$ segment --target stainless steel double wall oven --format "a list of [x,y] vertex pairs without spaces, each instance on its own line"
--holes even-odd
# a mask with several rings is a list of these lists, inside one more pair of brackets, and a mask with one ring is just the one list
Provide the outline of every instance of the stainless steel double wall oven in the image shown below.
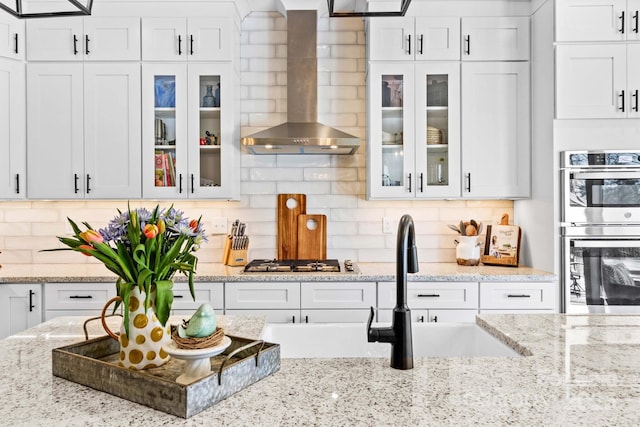
[[561,224],[562,240],[562,259],[561,268],[563,291],[563,306],[566,313],[629,313],[640,312],[640,151],[606,151],[567,151],[562,153],[561,164],[562,202]]

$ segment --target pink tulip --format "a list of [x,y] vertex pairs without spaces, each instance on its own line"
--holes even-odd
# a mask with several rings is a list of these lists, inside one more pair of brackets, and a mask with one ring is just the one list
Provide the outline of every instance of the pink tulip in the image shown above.
[[100,233],[94,230],[87,230],[87,231],[79,233],[79,235],[86,243],[90,244],[97,243],[101,243],[103,242],[103,238]]
[[158,227],[154,224],[146,224],[143,230],[143,234],[149,239],[152,239],[156,237],[159,231]]

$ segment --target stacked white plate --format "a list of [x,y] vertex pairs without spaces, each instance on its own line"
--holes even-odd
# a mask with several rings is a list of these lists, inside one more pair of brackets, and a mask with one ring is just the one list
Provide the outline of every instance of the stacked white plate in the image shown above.
[[427,126],[427,142],[426,140],[427,145],[443,144],[442,143],[442,134],[441,130],[431,126]]

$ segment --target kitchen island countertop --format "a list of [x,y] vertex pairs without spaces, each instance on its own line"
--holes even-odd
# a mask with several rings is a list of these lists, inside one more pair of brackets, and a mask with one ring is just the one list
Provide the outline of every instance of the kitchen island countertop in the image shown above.
[[[595,425],[635,426],[640,424],[640,333],[640,316],[538,314],[534,315],[479,315],[478,324],[529,352],[532,356],[511,358],[416,358],[414,370],[402,371],[390,369],[388,359],[283,359],[280,370],[199,414],[184,420],[51,375],[51,349],[82,340],[82,318],[66,317],[55,319],[0,341],[0,369],[3,403],[0,407],[0,425],[55,426],[87,425],[106,426],[135,425],[236,425],[240,426],[335,425]],[[264,319],[220,316],[220,323],[237,336],[255,337],[263,327]],[[99,323],[90,328],[91,337],[102,335]]]
[[[320,272],[286,273],[244,273],[242,267],[232,267],[217,263],[202,263],[198,264],[195,280],[203,282],[239,282],[298,281],[302,282],[345,281],[363,281],[370,282],[395,280],[396,263],[356,263],[357,272],[351,273],[347,272],[335,273]],[[557,276],[548,272],[528,267],[513,267],[481,265],[477,266],[461,266],[455,263],[420,263],[419,273],[407,275],[409,281],[557,281]],[[0,270],[0,283],[43,283],[66,282],[115,282],[116,276],[110,273],[102,264],[94,263],[84,264],[20,264],[4,265]],[[176,275],[175,282],[186,281],[186,276]]]

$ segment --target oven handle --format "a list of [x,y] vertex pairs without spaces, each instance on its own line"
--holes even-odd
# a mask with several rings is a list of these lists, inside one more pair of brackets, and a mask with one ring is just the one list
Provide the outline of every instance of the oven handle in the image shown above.
[[622,248],[640,248],[640,241],[636,240],[590,240],[571,239],[572,245],[576,248],[599,248],[604,247],[611,248],[609,247]]
[[608,171],[606,172],[571,172],[571,178],[574,179],[640,179],[640,171],[629,171],[625,172],[621,171]]

